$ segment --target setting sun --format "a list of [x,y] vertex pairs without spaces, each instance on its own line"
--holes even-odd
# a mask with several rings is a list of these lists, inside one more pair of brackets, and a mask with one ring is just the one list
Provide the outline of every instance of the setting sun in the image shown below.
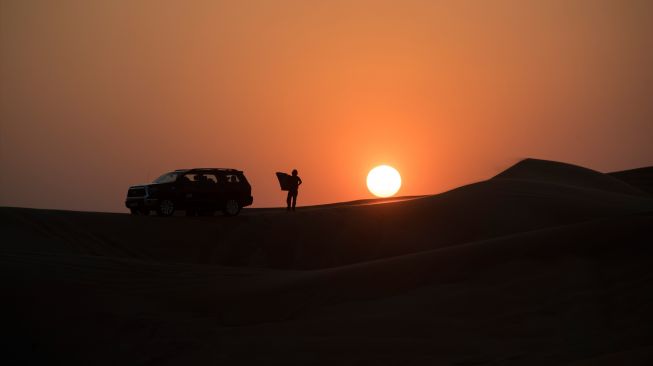
[[401,186],[401,177],[398,171],[392,167],[387,165],[381,165],[374,168],[368,173],[367,180],[367,186],[371,193],[379,197],[390,197],[397,193],[397,192]]

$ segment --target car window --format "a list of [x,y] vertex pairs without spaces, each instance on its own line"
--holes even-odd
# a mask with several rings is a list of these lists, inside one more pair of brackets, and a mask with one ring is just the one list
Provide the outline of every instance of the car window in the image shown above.
[[218,177],[214,174],[203,174],[204,180],[209,183],[216,184],[218,181]]
[[190,173],[188,174],[184,174],[181,178],[180,180],[184,183],[195,182],[197,181],[197,176],[199,175],[194,173]]
[[228,183],[239,183],[240,181],[239,177],[237,175],[229,174],[225,176]]
[[218,178],[215,174],[207,173],[190,173],[185,175],[181,178],[185,183],[208,184],[218,184]]
[[169,183],[174,182],[177,180],[178,176],[178,174],[173,172],[169,173],[167,173],[161,176],[155,180],[154,181],[153,183]]

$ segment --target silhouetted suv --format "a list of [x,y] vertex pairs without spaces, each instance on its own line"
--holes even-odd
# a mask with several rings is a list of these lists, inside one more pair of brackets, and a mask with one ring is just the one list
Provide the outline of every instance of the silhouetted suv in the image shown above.
[[161,216],[170,216],[177,210],[185,210],[187,215],[212,215],[218,210],[229,216],[237,215],[241,208],[252,204],[251,187],[242,171],[232,169],[210,168],[191,169],[177,170],[163,175],[150,184],[129,187],[125,204],[132,214],[149,214],[153,209]]

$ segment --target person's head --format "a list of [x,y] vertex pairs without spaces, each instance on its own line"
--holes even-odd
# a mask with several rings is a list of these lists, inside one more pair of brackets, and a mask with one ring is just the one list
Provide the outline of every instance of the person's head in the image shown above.
[[292,172],[292,176],[296,176],[298,175],[298,171],[295,169],[293,169]]

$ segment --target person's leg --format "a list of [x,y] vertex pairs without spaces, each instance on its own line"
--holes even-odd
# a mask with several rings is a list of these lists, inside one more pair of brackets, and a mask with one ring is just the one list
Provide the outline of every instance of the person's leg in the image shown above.
[[292,193],[291,191],[288,191],[287,198],[286,203],[287,201],[287,210],[289,210],[291,209],[291,205]]
[[293,194],[292,207],[293,211],[295,210],[296,204],[298,193],[299,192],[294,192]]

